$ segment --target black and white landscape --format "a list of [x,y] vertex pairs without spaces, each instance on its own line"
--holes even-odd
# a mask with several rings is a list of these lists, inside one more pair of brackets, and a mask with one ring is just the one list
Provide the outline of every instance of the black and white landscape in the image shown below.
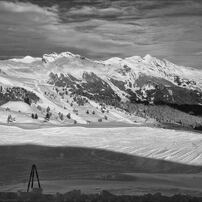
[[[157,183],[157,187],[147,192],[161,191],[177,193],[181,188],[182,194],[188,189],[191,193],[200,191],[198,185],[189,188],[174,182],[178,178],[179,183],[196,179],[196,172],[201,171],[201,144],[202,139],[200,132],[202,122],[201,113],[202,94],[201,89],[202,71],[175,65],[165,60],[160,60],[149,55],[143,58],[135,56],[124,59],[114,58],[104,61],[94,61],[79,55],[75,55],[68,52],[58,54],[54,53],[45,55],[41,58],[33,58],[29,56],[21,59],[2,60],[0,65],[1,71],[0,79],[1,85],[1,144],[6,151],[2,153],[2,158],[10,160],[14,158],[11,162],[11,170],[6,166],[2,173],[15,172],[4,180],[10,182],[14,181],[21,182],[22,178],[16,177],[19,166],[27,167],[23,172],[19,169],[19,174],[26,176],[25,172],[33,162],[37,162],[42,170],[44,180],[64,180],[58,184],[70,187],[69,180],[65,181],[67,177],[79,179],[84,178],[92,180],[112,180],[106,187],[101,182],[101,187],[107,188],[111,182],[115,186],[114,180],[121,180],[121,184],[117,184],[118,193],[125,193],[120,190],[128,186],[122,184],[122,180],[134,186],[134,182],[130,178],[136,179],[137,172],[142,174],[141,180],[147,180],[138,192],[145,192],[149,183]],[[162,190],[159,186],[158,181],[166,185],[169,178],[170,185]],[[45,148],[32,146],[16,146],[28,144],[46,146]],[[10,114],[12,118],[7,125],[7,118]],[[127,193],[135,193],[135,188],[130,191],[126,189]],[[13,148],[8,147],[4,145],[17,145]],[[183,172],[193,173],[186,176]],[[178,173],[177,177],[169,173]],[[160,173],[166,173],[163,177]],[[150,176],[148,173],[155,173]],[[43,150],[48,151],[43,154]],[[28,155],[33,155],[34,159]],[[24,185],[19,185],[18,189]],[[21,153],[25,150],[25,154]],[[61,190],[65,190],[64,186]]]
[[0,61],[0,192],[9,192],[26,191],[31,164],[36,164],[44,193],[63,193],[76,189],[80,190],[84,193],[98,193],[104,190],[117,194],[139,195],[158,192],[170,196],[177,194],[196,196],[202,196],[202,135],[202,71],[200,67],[201,57],[201,10],[202,6],[200,1],[145,1],[108,1],[104,2],[78,1],[67,2],[63,1],[36,1],[0,1],[0,49],[2,57]]

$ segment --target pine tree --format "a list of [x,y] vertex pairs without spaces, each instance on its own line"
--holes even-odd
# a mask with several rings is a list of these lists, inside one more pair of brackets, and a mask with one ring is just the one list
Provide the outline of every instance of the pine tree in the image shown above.
[[38,115],[36,113],[34,116],[35,119],[38,119]]
[[50,107],[48,106],[46,110],[47,113],[51,112],[50,111]]
[[69,113],[65,116],[69,119],[71,119],[71,114]]
[[45,119],[48,121],[50,120],[50,113],[46,113]]
[[63,113],[60,113],[60,118],[63,122],[64,119],[64,117]]

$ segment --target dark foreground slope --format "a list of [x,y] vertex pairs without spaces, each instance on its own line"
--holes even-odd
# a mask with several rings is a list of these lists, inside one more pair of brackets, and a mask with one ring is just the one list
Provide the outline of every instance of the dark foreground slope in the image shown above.
[[195,166],[187,165],[161,160],[147,158],[135,156],[104,150],[73,147],[48,147],[28,145],[20,146],[0,146],[0,160],[1,164],[0,169],[0,181],[3,183],[9,183],[26,181],[32,164],[36,164],[40,173],[41,179],[46,180],[64,179],[73,178],[77,179],[79,178],[88,179],[97,178],[95,179],[106,178],[110,178],[109,174],[128,173],[138,172],[139,173],[197,173],[202,172],[202,166]]
[[64,193],[73,189],[79,189],[87,193],[95,193],[106,190],[116,194],[140,194],[161,192],[167,195],[180,193],[185,194],[189,194],[198,196],[202,193],[201,189],[202,183],[202,177],[200,173],[202,171],[202,167],[192,166],[165,161],[127,155],[122,153],[118,153],[104,150],[66,147],[47,147],[28,145],[20,146],[4,146],[0,147],[0,183],[0,191],[25,191],[32,163],[37,165],[41,183],[45,193],[53,193],[60,192]]

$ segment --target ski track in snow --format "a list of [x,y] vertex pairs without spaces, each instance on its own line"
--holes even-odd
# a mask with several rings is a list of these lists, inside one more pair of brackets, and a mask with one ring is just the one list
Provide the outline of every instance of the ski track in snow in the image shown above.
[[0,126],[0,145],[34,144],[48,146],[64,146],[83,147],[104,149],[117,152],[121,152],[126,154],[157,159],[162,159],[175,162],[194,165],[202,165],[202,138],[201,134],[189,132],[164,129],[141,127],[104,128],[95,128],[73,127],[63,127],[47,128],[31,130],[27,130],[11,126]]

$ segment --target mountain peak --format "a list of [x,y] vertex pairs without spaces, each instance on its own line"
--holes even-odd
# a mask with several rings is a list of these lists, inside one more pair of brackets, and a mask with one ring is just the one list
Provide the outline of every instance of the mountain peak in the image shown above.
[[58,53],[53,52],[53,53],[48,54],[44,54],[42,57],[42,61],[46,63],[50,63],[53,62],[58,59],[61,58],[65,57],[66,58],[70,58],[78,56],[73,54],[74,53],[68,52],[62,52],[58,54]]
[[144,59],[143,57],[144,62],[148,64],[154,65],[157,66],[155,65],[162,66],[160,67],[166,66],[166,62],[163,60],[157,59],[159,58],[154,57],[149,54],[145,55]]
[[154,57],[153,58],[150,54],[146,54],[143,58],[144,60],[148,62],[152,60]]
[[9,60],[13,62],[27,63],[31,63],[41,60],[41,58],[35,58],[30,56],[26,56],[22,58],[14,58]]

